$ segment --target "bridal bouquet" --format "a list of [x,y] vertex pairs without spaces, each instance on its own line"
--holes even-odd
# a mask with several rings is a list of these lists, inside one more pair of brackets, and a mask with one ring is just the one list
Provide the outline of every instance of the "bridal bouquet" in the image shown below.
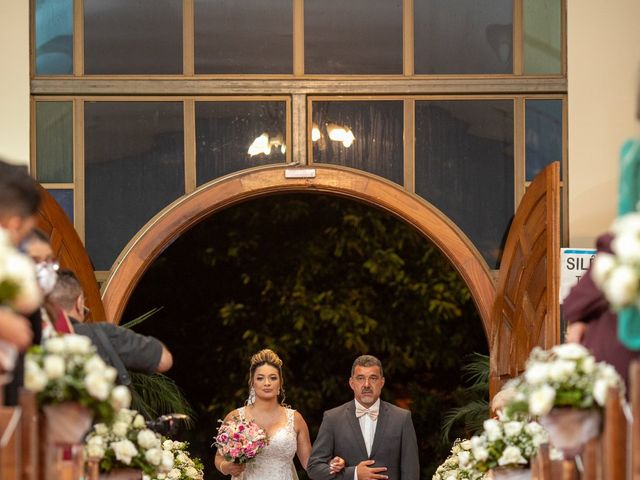
[[435,473],[432,477],[432,480],[483,480],[487,478],[486,474],[477,470],[474,466],[475,460],[472,453],[470,440],[463,440],[457,439],[454,443],[449,456],[437,469]]
[[218,430],[213,446],[217,447],[219,453],[225,460],[240,464],[246,463],[254,458],[265,448],[268,443],[266,432],[254,422],[248,422],[234,416],[232,419],[222,422]]
[[509,415],[523,413],[535,416],[543,416],[549,413],[553,407],[572,407],[580,409],[587,409],[604,406],[609,387],[618,387],[622,393],[625,388],[621,378],[612,366],[603,362],[597,362],[584,346],[577,344],[570,343],[557,345],[546,351],[537,347],[533,349],[527,362],[525,372],[519,377],[506,384],[504,388],[513,388],[515,393],[506,408]]
[[102,423],[96,424],[93,430],[88,436],[85,442],[85,449],[88,459],[99,461],[100,471],[109,472],[115,468],[124,467],[136,468],[142,471],[144,480],[156,479],[181,480],[203,480],[203,467],[199,459],[191,457],[187,449],[187,443],[174,441],[166,439],[159,434],[147,428],[144,418],[134,410],[122,409],[117,415],[114,422],[110,425]]
[[32,312],[41,304],[41,292],[36,281],[35,266],[31,259],[14,248],[6,231],[0,228],[0,306],[7,306],[19,313],[27,314]]
[[110,421],[118,410],[129,406],[131,399],[129,390],[124,386],[115,386],[116,370],[106,364],[95,352],[95,348],[88,337],[70,334],[51,338],[43,344],[31,347],[26,355],[24,387],[34,392],[40,405],[61,404],[67,402],[75,402],[90,410],[98,420]]

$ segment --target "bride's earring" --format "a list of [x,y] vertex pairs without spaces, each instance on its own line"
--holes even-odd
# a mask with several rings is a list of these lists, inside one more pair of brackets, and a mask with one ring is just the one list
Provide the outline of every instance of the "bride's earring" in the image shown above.
[[282,395],[281,401],[281,405],[284,405],[284,401],[286,397],[285,392],[283,387],[278,391],[278,395]]
[[255,402],[256,397],[255,390],[252,386],[250,389],[249,396],[247,400],[247,404],[249,405],[253,405]]

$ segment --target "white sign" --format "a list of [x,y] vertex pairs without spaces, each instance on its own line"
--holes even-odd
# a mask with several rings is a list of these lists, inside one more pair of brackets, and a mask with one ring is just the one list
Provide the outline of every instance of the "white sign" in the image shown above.
[[596,250],[590,249],[562,248],[561,251],[561,263],[560,276],[559,299],[561,304],[571,289],[586,272],[595,257]]

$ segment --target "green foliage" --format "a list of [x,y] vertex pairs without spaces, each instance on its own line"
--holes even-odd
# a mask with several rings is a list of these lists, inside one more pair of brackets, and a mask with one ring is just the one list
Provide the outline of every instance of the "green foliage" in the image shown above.
[[183,393],[173,379],[159,373],[151,375],[133,372],[129,372],[132,382],[130,387],[132,394],[132,401],[131,408],[137,411],[149,420],[165,414],[174,413],[182,413],[189,416],[189,420],[186,421],[187,426],[192,426],[193,422],[194,412],[188,401],[185,398]]
[[[138,329],[161,338],[173,352],[175,361],[171,374],[194,403],[199,414],[198,427],[189,439],[194,447],[211,444],[220,417],[243,403],[248,393],[248,358],[261,348],[273,348],[284,360],[286,402],[303,413],[314,439],[324,411],[354,397],[347,383],[353,358],[368,352],[382,358],[386,380],[383,396],[386,400],[411,408],[422,455],[423,477],[429,476],[446,456],[450,445],[443,443],[440,434],[441,412],[455,406],[463,355],[476,351],[487,352],[486,338],[467,287],[445,257],[420,234],[388,213],[348,200],[323,195],[281,195],[244,203],[225,210],[195,226],[171,245],[146,273],[127,309],[131,317],[156,305],[165,305],[154,321],[141,324]],[[209,460],[214,452],[205,449],[197,454]]]

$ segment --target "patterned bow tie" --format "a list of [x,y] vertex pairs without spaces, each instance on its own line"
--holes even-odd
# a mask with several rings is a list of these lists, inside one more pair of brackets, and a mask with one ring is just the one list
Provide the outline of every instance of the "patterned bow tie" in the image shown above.
[[368,415],[371,419],[375,421],[377,418],[379,413],[377,409],[370,408],[364,408],[358,405],[356,407],[356,417],[359,418],[365,415]]

